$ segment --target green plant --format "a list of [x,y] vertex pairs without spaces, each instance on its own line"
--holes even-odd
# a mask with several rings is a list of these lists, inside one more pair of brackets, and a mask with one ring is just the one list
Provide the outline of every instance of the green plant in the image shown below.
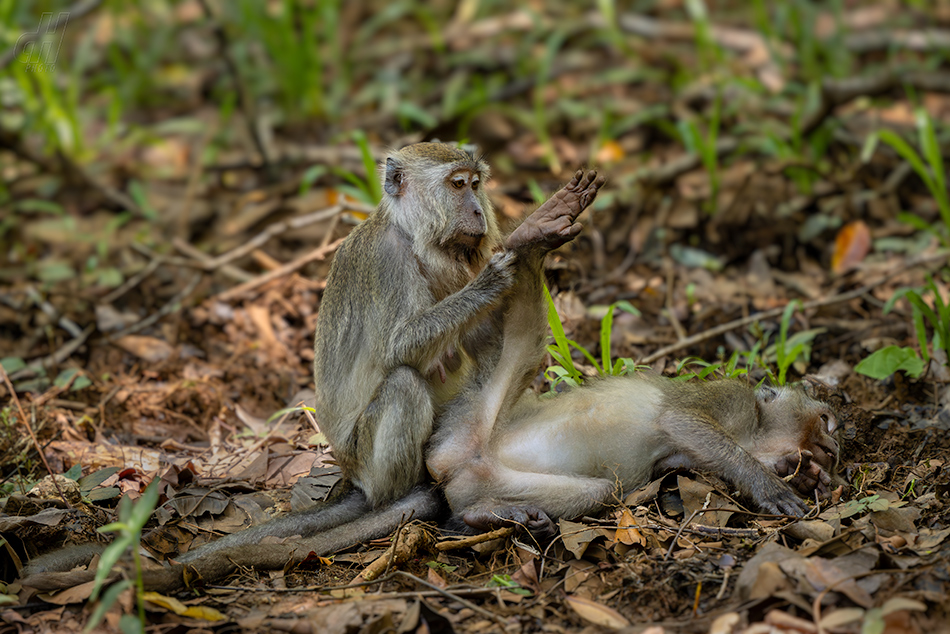
[[827,330],[823,328],[811,329],[799,332],[789,337],[788,333],[791,319],[796,309],[800,307],[799,300],[792,300],[785,308],[780,322],[779,337],[777,342],[766,348],[762,356],[766,364],[774,360],[778,370],[777,375],[767,368],[768,377],[775,385],[782,386],[787,382],[787,372],[800,357],[807,362],[810,358],[812,343],[815,338]]
[[[689,380],[694,378],[704,380],[713,373],[718,373],[725,378],[736,378],[748,374],[748,367],[740,368],[738,365],[741,354],[735,350],[728,360],[711,363],[697,357],[688,357],[677,363],[675,380]],[[696,372],[683,372],[688,366],[695,366],[701,369]]]
[[944,246],[950,246],[950,194],[947,189],[946,173],[934,123],[926,110],[918,107],[915,111],[915,122],[918,134],[920,154],[894,131],[883,129],[871,134],[866,141],[862,153],[862,159],[866,162],[873,153],[879,140],[888,144],[905,160],[909,163],[936,201],[942,223],[941,227],[935,227],[916,214],[904,212],[898,215],[899,219],[918,229],[928,231],[936,235]]
[[698,155],[709,176],[710,182],[710,194],[704,206],[708,214],[715,213],[720,185],[719,165],[718,152],[716,147],[719,134],[721,111],[721,97],[717,94],[706,129],[705,136],[700,130],[695,121],[682,119],[676,124],[679,134],[688,151]]
[[[929,344],[931,351],[942,350],[945,359],[950,359],[950,304],[942,298],[934,279],[928,274],[926,286],[919,288],[899,288],[885,304],[882,313],[887,314],[892,310],[899,299],[905,298],[910,302],[919,352],[910,347],[888,346],[876,351],[863,360],[855,367],[855,371],[875,379],[881,380],[899,370],[903,370],[912,377],[920,376],[932,356],[928,350],[927,325],[934,331]],[[926,302],[924,298],[928,292],[933,296],[933,308]]]
[[106,612],[115,602],[123,591],[131,587],[135,587],[138,617],[131,615],[123,615],[120,626],[124,632],[144,632],[145,624],[144,591],[141,560],[139,550],[143,529],[156,505],[159,496],[158,479],[154,479],[146,488],[139,500],[133,503],[127,496],[121,499],[117,509],[119,520],[102,527],[98,531],[117,533],[117,537],[103,552],[96,572],[93,590],[90,596],[91,602],[97,599],[108,576],[119,559],[127,553],[131,553],[134,566],[135,580],[124,579],[110,586],[103,594],[84,631],[88,632],[98,627]]
[[877,512],[886,510],[890,508],[898,508],[906,505],[906,502],[900,501],[893,502],[881,497],[880,495],[872,495],[856,500],[851,500],[846,503],[841,511],[835,516],[842,519],[867,512]]
[[361,157],[366,174],[366,178],[361,178],[349,171],[331,166],[331,171],[348,181],[351,185],[341,185],[336,188],[350,197],[363,202],[372,206],[378,205],[382,198],[382,187],[376,171],[376,163],[371,152],[366,135],[360,129],[351,134],[360,150]]
[[545,285],[544,291],[548,307],[548,322],[552,332],[554,343],[546,347],[557,365],[547,367],[546,374],[552,384],[552,389],[561,382],[576,387],[583,383],[583,376],[574,364],[571,355],[571,347],[575,348],[585,357],[601,376],[618,376],[633,371],[638,367],[631,358],[621,358],[611,361],[611,338],[614,309],[619,309],[637,316],[641,314],[629,301],[622,300],[603,307],[592,307],[592,312],[597,313],[605,311],[601,320],[600,335],[601,357],[600,362],[585,348],[576,342],[567,338],[549,291]]
[[500,575],[494,575],[488,582],[487,587],[496,588],[503,588],[513,593],[528,596],[532,595],[531,591],[522,587],[507,574]]

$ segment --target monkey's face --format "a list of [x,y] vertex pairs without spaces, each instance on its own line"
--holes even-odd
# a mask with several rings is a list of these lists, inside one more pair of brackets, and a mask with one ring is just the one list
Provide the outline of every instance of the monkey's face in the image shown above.
[[[761,385],[756,391],[756,398],[759,411],[759,439],[757,443],[770,458],[776,459],[783,454],[801,450],[810,452],[815,462],[828,472],[832,472],[836,466],[838,455],[838,445],[833,435],[837,428],[837,422],[833,412],[827,404],[811,397],[802,386],[775,388]],[[759,458],[767,464],[768,459]]]
[[402,225],[416,243],[439,246],[440,250],[469,265],[480,266],[499,244],[500,236],[489,199],[484,190],[484,184],[489,177],[489,166],[473,153],[450,144],[438,143],[420,143],[403,148],[387,159],[383,179],[384,198],[382,207],[390,209],[394,220]]
[[451,173],[447,179],[445,190],[447,200],[444,208],[456,210],[454,226],[446,238],[465,248],[474,249],[478,248],[488,229],[485,205],[483,204],[484,194],[480,191],[482,178],[479,172],[466,169],[458,169]]

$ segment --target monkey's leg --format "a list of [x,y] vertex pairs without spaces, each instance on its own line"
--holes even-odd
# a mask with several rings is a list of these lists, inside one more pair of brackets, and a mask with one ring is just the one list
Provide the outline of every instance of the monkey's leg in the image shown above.
[[418,371],[408,366],[398,366],[378,386],[371,401],[360,415],[355,425],[355,451],[365,466],[354,478],[355,485],[362,490],[373,505],[402,496],[424,477],[424,446],[432,433],[435,414],[428,383]]
[[720,428],[717,422],[696,415],[676,413],[662,416],[656,426],[665,432],[667,441],[676,452],[658,465],[662,469],[664,464],[707,470],[725,478],[766,512],[784,514],[800,517],[807,513],[808,508],[795,493],[790,486],[740,446]]
[[606,479],[521,471],[495,464],[476,464],[454,476],[445,488],[445,495],[450,505],[466,524],[482,531],[513,523],[527,526],[535,536],[542,537],[544,533],[553,534],[553,524],[549,518],[574,517],[595,511],[610,499],[615,490],[615,483]]

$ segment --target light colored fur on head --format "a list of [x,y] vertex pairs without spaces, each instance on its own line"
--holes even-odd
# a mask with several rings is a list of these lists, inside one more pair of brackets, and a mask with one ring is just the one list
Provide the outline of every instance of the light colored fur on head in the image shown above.
[[[447,143],[421,143],[408,146],[391,154],[388,160],[403,173],[402,194],[396,197],[385,192],[379,209],[412,238],[416,255],[428,260],[433,252],[427,245],[444,246],[454,238],[453,223],[448,213],[455,207],[447,181],[452,174],[461,170],[468,170],[478,174],[483,186],[491,176],[487,162],[471,153]],[[491,203],[484,189],[480,188],[477,194],[488,228],[480,249],[482,265],[500,243],[500,232]],[[388,165],[383,163],[380,169],[380,178],[385,188]],[[444,262],[426,263],[444,266]]]

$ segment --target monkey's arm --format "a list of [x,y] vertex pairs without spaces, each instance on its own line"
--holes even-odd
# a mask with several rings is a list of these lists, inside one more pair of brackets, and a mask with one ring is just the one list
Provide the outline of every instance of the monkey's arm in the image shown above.
[[495,254],[478,276],[462,289],[432,306],[426,308],[397,324],[392,325],[390,344],[388,348],[390,366],[411,365],[426,370],[442,356],[464,327],[471,323],[487,309],[496,304],[511,286],[515,278],[515,257],[512,252]]
[[726,479],[760,507],[771,513],[802,517],[809,509],[795,493],[790,486],[744,449],[731,437],[724,432],[717,421],[699,412],[668,411],[661,416],[656,427],[662,430],[674,453],[658,465],[659,469],[674,466],[707,470]]

